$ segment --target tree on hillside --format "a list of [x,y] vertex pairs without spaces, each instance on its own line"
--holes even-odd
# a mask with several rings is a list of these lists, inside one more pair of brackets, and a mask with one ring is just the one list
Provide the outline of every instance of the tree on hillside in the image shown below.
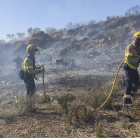
[[125,16],[138,15],[140,15],[140,6],[138,5],[136,5],[130,8],[125,12]]
[[46,33],[50,35],[54,34],[56,31],[57,33],[57,29],[49,27],[47,27],[45,31],[45,33]]
[[10,39],[11,39],[11,34],[7,34],[6,37]]
[[0,42],[0,44],[5,43],[7,42],[3,39],[1,39]]
[[94,25],[96,22],[95,20],[91,20],[86,24],[90,25]]
[[17,33],[18,38],[22,38],[25,37],[26,34],[24,33]]
[[69,31],[70,30],[76,30],[74,29],[80,28],[85,25],[87,24],[85,23],[74,23],[70,22],[67,24],[66,25]]
[[15,39],[15,34],[11,34],[11,38],[14,39]]
[[7,34],[7,36],[6,34],[7,38],[11,39],[15,39],[15,35],[13,34]]
[[66,23],[67,28],[71,30],[75,29],[75,25],[71,22],[70,21],[67,25]]
[[106,19],[108,21],[114,20],[119,18],[119,16],[107,16]]
[[37,34],[38,31],[41,31],[41,29],[37,27],[33,28],[30,27],[30,29],[29,27],[27,31],[29,36],[32,36],[33,34]]
[[33,29],[31,27],[27,29],[28,34],[30,37],[33,33],[32,32]]
[[32,34],[37,34],[37,32],[41,31],[41,29],[37,27],[32,29]]

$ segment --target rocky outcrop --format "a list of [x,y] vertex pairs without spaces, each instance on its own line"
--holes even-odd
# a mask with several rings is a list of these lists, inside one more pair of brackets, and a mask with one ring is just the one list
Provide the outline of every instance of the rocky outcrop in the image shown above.
[[24,41],[20,42],[20,41],[16,42],[15,43],[16,46],[14,48],[12,52],[15,54],[19,53],[20,52],[25,52],[26,50],[27,45],[26,45]]
[[56,64],[59,65],[60,65],[69,66],[67,65],[69,64],[62,59],[58,59],[60,60],[56,60]]
[[89,49],[87,52],[87,56],[90,57],[94,57],[98,56],[102,54],[101,52],[98,52],[93,48]]
[[58,52],[57,57],[59,59],[63,58],[66,54],[67,56],[68,51],[68,48],[65,48],[61,47]]
[[132,26],[134,30],[140,30],[139,27],[140,29],[140,21],[135,21],[133,25]]
[[43,31],[39,31],[35,36],[35,33],[29,41],[28,44],[34,44],[38,46],[44,47],[46,43],[48,40],[51,41],[52,41],[51,37],[47,34],[46,35]]
[[27,46],[30,44],[33,44],[42,48],[48,46],[52,43],[53,39],[47,34],[46,34],[42,31],[40,31],[36,34],[32,35],[32,37],[28,37],[23,40],[19,40],[14,42],[14,46],[15,46],[13,49],[13,53],[15,54],[21,52],[21,51],[25,51]]
[[74,60],[71,60],[69,64],[69,66],[71,69],[76,68],[77,68],[76,64],[75,64]]

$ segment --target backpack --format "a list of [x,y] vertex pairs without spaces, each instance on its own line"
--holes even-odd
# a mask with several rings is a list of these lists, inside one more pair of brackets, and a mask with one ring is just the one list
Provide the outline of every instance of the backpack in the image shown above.
[[21,80],[24,80],[24,70],[23,69],[19,71],[19,76]]

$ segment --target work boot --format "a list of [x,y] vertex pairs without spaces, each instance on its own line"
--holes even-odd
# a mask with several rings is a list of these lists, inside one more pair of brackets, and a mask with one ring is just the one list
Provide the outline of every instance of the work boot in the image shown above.
[[131,98],[127,98],[123,97],[123,106],[132,106],[132,103]]

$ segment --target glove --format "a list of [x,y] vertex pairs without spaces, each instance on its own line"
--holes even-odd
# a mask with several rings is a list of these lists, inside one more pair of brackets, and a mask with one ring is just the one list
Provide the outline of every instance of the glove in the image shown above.
[[41,64],[41,65],[37,67],[37,69],[41,69],[41,68],[43,64]]
[[41,69],[41,66],[40,66],[38,67],[37,68],[37,69]]

